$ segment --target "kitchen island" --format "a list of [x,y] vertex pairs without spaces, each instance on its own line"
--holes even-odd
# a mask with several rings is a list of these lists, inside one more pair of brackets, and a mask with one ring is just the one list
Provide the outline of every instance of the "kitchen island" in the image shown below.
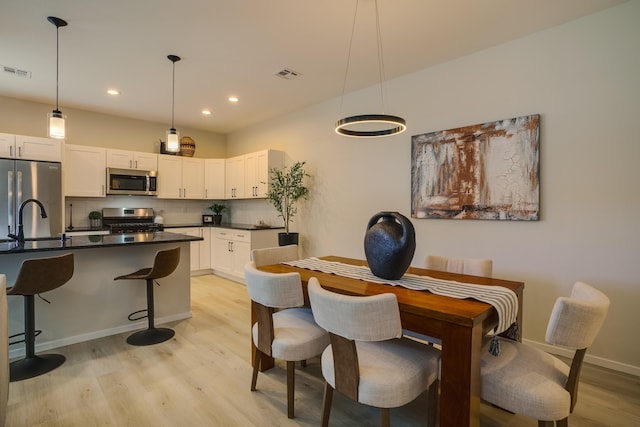
[[[36,297],[36,328],[43,330],[36,340],[36,352],[124,332],[146,328],[147,318],[132,323],[126,318],[131,312],[146,308],[146,287],[144,281],[114,281],[115,277],[147,267],[151,267],[157,251],[178,246],[182,249],[179,266],[170,276],[158,280],[160,286],[155,289],[155,311],[156,325],[191,317],[190,290],[190,243],[203,238],[167,232],[148,233],[74,236],[63,241],[59,239],[46,239],[27,241],[22,245],[7,241],[0,241],[0,273],[7,275],[7,286],[12,286],[23,260],[28,259],[55,256],[70,252],[74,253],[74,275],[65,285],[43,295],[51,304]],[[22,332],[24,328],[23,296],[8,296],[9,335]],[[10,357],[17,357],[24,354],[24,345],[18,344],[10,347]]]

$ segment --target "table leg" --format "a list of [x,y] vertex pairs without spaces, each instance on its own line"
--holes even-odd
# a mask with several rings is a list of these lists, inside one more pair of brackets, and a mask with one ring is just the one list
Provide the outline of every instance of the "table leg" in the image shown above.
[[481,390],[480,365],[482,341],[482,325],[477,325],[472,328],[449,324],[443,333],[442,342],[440,417],[440,423],[441,427],[456,426],[467,426],[480,427],[480,396]]
[[[263,353],[260,362],[260,371],[262,372],[272,368],[275,364],[273,358]],[[251,315],[250,332],[257,319],[257,312],[255,304],[252,300],[251,303]],[[254,344],[250,333],[251,359],[252,367],[255,359],[256,348]]]

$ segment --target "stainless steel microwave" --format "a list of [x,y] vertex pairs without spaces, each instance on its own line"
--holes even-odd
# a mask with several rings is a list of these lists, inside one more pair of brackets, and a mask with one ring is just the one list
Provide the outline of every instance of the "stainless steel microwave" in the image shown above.
[[157,195],[157,171],[150,171],[131,169],[126,169],[106,168],[107,188],[107,194],[118,195],[146,195],[150,196]]

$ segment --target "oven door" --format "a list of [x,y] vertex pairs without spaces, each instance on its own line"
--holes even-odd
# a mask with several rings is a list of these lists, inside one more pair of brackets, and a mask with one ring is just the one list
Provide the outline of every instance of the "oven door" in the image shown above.
[[107,194],[114,195],[150,195],[152,196],[157,194],[156,187],[157,178],[156,171],[148,171],[124,169],[107,168]]

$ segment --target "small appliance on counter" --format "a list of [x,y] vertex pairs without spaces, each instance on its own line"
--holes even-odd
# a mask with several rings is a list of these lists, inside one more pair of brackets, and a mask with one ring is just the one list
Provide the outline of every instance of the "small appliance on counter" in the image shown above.
[[154,222],[154,210],[151,208],[102,208],[103,226],[107,227],[112,234],[118,234],[162,231],[164,225]]

